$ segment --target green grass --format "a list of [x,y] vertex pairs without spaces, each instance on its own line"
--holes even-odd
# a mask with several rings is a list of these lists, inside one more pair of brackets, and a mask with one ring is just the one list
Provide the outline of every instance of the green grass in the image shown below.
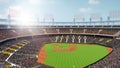
[[[85,67],[96,62],[104,57],[109,54],[109,53],[106,47],[95,44],[79,44],[63,43],[47,43],[49,44],[45,44],[45,50],[47,55],[46,59],[44,63],[46,65],[52,66],[56,68],[80,68]],[[57,45],[56,48],[60,48],[61,45],[63,48],[63,49],[67,49],[69,46],[74,45],[78,48],[77,49],[73,51],[69,52],[54,52],[53,49],[53,45],[55,44]]]

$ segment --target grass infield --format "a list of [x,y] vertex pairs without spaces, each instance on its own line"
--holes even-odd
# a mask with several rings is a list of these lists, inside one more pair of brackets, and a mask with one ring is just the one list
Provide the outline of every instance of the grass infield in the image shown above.
[[103,46],[101,46],[98,44],[80,44],[64,43],[47,43],[49,44],[45,44],[40,50],[38,57],[38,62],[46,65],[53,66],[55,68],[83,68],[100,60],[106,56],[111,52],[112,52],[112,48],[107,47]]

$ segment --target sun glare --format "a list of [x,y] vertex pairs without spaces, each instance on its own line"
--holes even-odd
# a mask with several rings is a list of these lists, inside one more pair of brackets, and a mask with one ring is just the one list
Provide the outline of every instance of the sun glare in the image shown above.
[[27,26],[34,25],[33,20],[34,22],[34,17],[31,13],[25,12],[21,12],[20,16],[19,14],[18,17],[16,19],[18,25],[24,25],[26,26],[29,25]]
[[29,26],[34,25],[36,21],[35,17],[35,13],[30,11],[31,10],[28,10],[20,6],[16,6],[14,7],[15,6],[11,7],[10,6],[9,13],[11,16],[13,20],[14,20],[16,21],[12,24],[15,24],[21,26]]

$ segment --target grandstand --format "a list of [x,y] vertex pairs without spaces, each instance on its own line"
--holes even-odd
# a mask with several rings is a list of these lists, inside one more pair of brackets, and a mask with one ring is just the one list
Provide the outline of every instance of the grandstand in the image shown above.
[[[88,0],[87,7],[89,3],[88,8],[81,8],[80,7],[79,12],[73,16],[73,19],[69,16],[74,15],[70,13],[72,13],[76,12],[75,8],[79,8],[78,6],[82,6],[84,2],[79,1],[81,0],[75,2],[75,6],[73,1],[70,1],[70,4],[69,4],[65,2],[61,5],[62,2],[55,4],[54,0],[27,0],[22,2],[22,0],[19,2],[15,1],[16,5],[17,4],[21,6],[9,6],[10,5],[7,1],[12,2],[8,0],[2,1],[4,0],[0,0],[0,5],[0,9],[1,9],[1,4],[4,9],[0,10],[0,61],[0,68],[120,68],[120,15],[120,10],[116,10],[110,11],[108,16],[107,17],[105,12],[106,12],[111,9],[105,9],[107,8],[101,7],[101,5],[102,1],[96,0]],[[6,4],[4,5],[5,2],[9,7],[7,13],[4,14],[8,15],[5,17],[1,15],[6,9]],[[119,4],[109,5],[107,5],[109,3],[105,1],[106,6],[105,7],[109,8],[109,6],[117,7],[118,7]],[[93,5],[98,8],[98,4],[100,4],[99,9],[102,9],[93,11],[93,9],[89,7],[93,6]],[[55,18],[51,15],[44,13],[48,11],[56,14]],[[103,17],[101,13],[93,13],[93,14],[90,12],[94,12],[97,11],[104,12],[104,13]],[[45,8],[43,10],[37,7],[35,6],[41,6]],[[61,17],[62,14],[62,20],[59,20],[58,17],[59,15]],[[50,5],[49,7],[53,8],[48,8],[44,7],[46,4],[47,2],[47,7]],[[91,13],[91,17],[88,17],[88,13]],[[43,14],[46,14],[43,18],[42,16]],[[61,14],[60,11],[64,11]],[[68,21],[67,19],[72,19]],[[3,5],[1,2],[4,2]],[[45,9],[49,9],[50,10],[45,10]],[[80,5],[77,3],[81,3]],[[54,9],[53,7],[53,3],[54,5]],[[85,2],[84,7],[86,4]],[[40,1],[41,3],[38,2]],[[110,8],[113,9],[112,7]],[[60,8],[59,10],[57,9]],[[55,11],[57,10],[58,12]]]
[[[38,68],[54,68],[54,66],[50,66],[43,63],[41,63],[37,62],[39,58],[38,53],[39,55],[39,50],[47,43],[69,43],[84,44],[88,44],[92,46],[91,44],[99,44],[103,46],[112,48],[113,50],[109,55],[102,59],[92,64],[86,66],[84,67],[91,68],[99,68],[103,67],[112,68],[119,68],[120,62],[120,57],[119,59],[120,54],[119,49],[120,49],[119,45],[120,45],[119,41],[120,39],[120,31],[119,25],[103,25],[105,26],[97,25],[85,25],[87,26],[79,25],[80,26],[72,25],[60,25],[56,24],[53,26],[49,25],[45,26],[40,26],[42,25],[36,26],[29,26],[31,27],[20,26],[23,28],[19,28],[15,25],[2,25],[0,27],[0,62],[6,66],[4,67],[13,68],[17,68],[15,67],[22,68],[27,68],[31,67]],[[106,23],[109,22],[116,22],[114,21],[106,21]],[[55,22],[53,23],[57,23],[59,22]],[[120,21],[115,21],[118,22]],[[60,65],[59,67],[61,68]],[[9,26],[9,28],[7,27]],[[85,62],[87,62],[86,60]]]
[[5,64],[5,66],[12,68],[21,67],[26,68],[30,67],[43,68],[54,68],[53,66],[49,66],[44,64],[41,64],[37,62],[38,56],[39,51],[43,44],[52,42],[61,43],[73,43],[84,44],[88,44],[92,43],[104,45],[107,47],[111,47],[113,50],[110,54],[103,59],[95,63],[88,66],[86,67],[89,68],[99,68],[103,67],[112,68],[119,68],[120,62],[120,48],[119,44],[120,46],[119,40],[120,42],[119,36],[120,36],[119,32],[120,28],[118,27],[112,26],[112,27],[107,26],[107,28],[105,27],[96,26],[94,27],[90,26],[86,27],[80,26],[53,26],[49,27],[47,26],[41,27],[37,26],[25,28],[16,28],[14,24],[14,26],[11,26],[9,25],[11,28],[7,28],[8,25],[1,26],[0,33],[0,61]]

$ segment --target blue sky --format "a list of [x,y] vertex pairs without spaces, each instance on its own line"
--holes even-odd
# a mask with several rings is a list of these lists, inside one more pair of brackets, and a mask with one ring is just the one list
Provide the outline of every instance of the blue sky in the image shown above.
[[78,15],[80,19],[85,18],[86,22],[90,18],[91,14],[99,15],[100,14],[103,18],[105,21],[107,18],[108,15],[109,17],[109,12],[113,10],[118,10],[120,9],[119,5],[120,7],[120,0],[0,0],[0,18],[7,18],[7,16],[9,13],[8,9],[12,9],[12,12],[16,14],[19,14],[20,12],[24,13],[22,12],[30,13],[27,15],[33,15],[37,17],[39,17],[39,18],[41,21],[44,17],[48,19],[50,18],[54,18],[56,22],[57,21],[72,21],[73,17],[78,17]]

